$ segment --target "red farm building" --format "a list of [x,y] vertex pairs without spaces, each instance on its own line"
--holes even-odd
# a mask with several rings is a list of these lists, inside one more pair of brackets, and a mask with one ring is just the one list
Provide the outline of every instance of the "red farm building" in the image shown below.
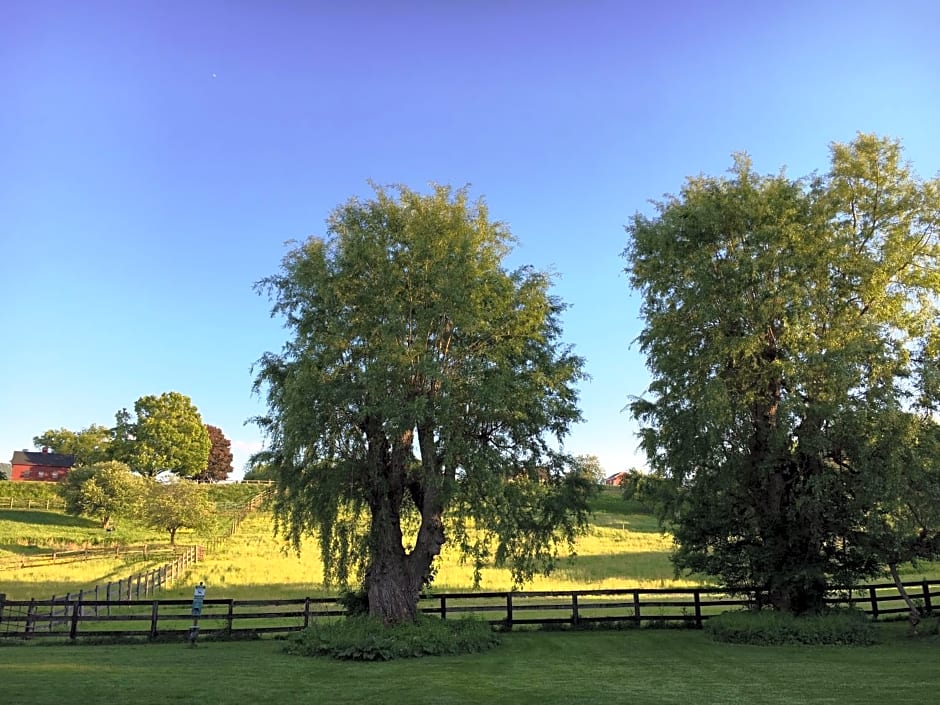
[[49,452],[47,448],[40,452],[14,451],[11,463],[10,481],[58,481],[64,478],[74,464],[74,455],[61,454]]

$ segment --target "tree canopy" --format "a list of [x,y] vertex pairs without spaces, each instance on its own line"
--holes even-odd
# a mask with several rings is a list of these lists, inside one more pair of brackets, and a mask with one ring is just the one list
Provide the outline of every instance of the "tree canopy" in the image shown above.
[[205,427],[210,440],[210,449],[206,466],[203,471],[195,475],[193,479],[200,482],[218,482],[223,481],[229,476],[233,469],[232,463],[233,457],[231,450],[231,443],[220,428],[206,423]]
[[514,241],[505,225],[492,221],[483,201],[471,202],[466,191],[437,186],[426,196],[402,187],[376,189],[372,201],[350,200],[331,213],[327,238],[311,238],[293,248],[283,260],[281,271],[258,284],[273,299],[273,314],[283,317],[291,335],[280,353],[267,353],[258,361],[255,388],[267,398],[268,414],[256,420],[268,438],[268,449],[255,459],[270,466],[277,479],[277,512],[295,544],[309,530],[319,535],[327,580],[363,578],[372,614],[391,622],[415,618],[420,589],[431,580],[433,562],[447,538],[480,568],[489,560],[509,566],[518,582],[551,568],[559,552],[586,521],[589,481],[568,471],[573,461],[558,445],[580,416],[574,384],[582,377],[583,361],[561,342],[561,301],[549,294],[550,276],[527,267],[507,271],[502,264]]
[[204,425],[201,416],[189,397],[177,392],[168,392],[158,396],[152,395],[140,397],[134,404],[136,417],[125,409],[117,412],[111,453],[114,458],[126,463],[134,470],[145,476],[152,477],[164,471],[169,471],[181,477],[192,477],[206,469],[211,445],[209,434]]
[[750,589],[779,608],[800,612],[818,608],[830,581],[851,581],[881,569],[883,558],[871,547],[890,500],[878,495],[885,486],[885,454],[891,429],[902,425],[913,434],[930,427],[900,421],[906,413],[923,419],[936,394],[940,275],[940,182],[922,180],[904,163],[899,142],[862,134],[849,144],[833,144],[829,172],[804,179],[756,175],[747,156],[738,156],[728,176],[690,178],[679,194],[658,203],[655,217],[637,214],[628,226],[627,270],[641,295],[645,326],[638,340],[653,375],[647,398],[634,400],[631,411],[642,423],[642,443],[654,471],[676,483],[673,507],[678,567],[719,576],[729,585]]
[[163,483],[149,480],[142,508],[143,517],[148,526],[168,532],[171,544],[175,545],[177,532],[182,528],[203,529],[211,525],[214,515],[214,506],[203,488],[194,482],[183,480],[167,483]]
[[112,430],[106,427],[92,424],[77,432],[64,428],[48,430],[41,435],[34,437],[33,441],[36,448],[48,447],[52,452],[74,456],[76,466],[91,465],[110,459],[110,444],[112,437]]
[[102,461],[102,462],[75,468],[69,472],[56,488],[65,501],[67,514],[84,515],[98,518],[107,530],[113,517],[130,515],[138,503],[142,488],[140,478],[132,474],[128,465],[115,461]]

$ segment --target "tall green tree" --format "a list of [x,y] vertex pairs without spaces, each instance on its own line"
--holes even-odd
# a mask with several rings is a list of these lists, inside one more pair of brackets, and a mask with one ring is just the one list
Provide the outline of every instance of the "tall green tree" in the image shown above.
[[311,238],[288,253],[279,273],[259,283],[293,334],[280,353],[268,353],[259,361],[255,389],[265,393],[270,413],[257,420],[270,445],[256,460],[269,464],[277,478],[276,508],[295,545],[307,530],[319,535],[328,581],[363,577],[371,613],[389,623],[415,619],[420,590],[431,579],[433,562],[448,539],[479,567],[491,560],[509,566],[518,582],[551,568],[559,550],[571,541],[586,519],[589,482],[569,470],[573,460],[555,444],[580,417],[574,385],[582,376],[582,360],[560,341],[562,303],[549,293],[550,277],[529,267],[508,271],[502,265],[513,241],[505,225],[491,221],[484,203],[469,201],[466,191],[439,186],[426,196],[400,186],[390,191],[379,187],[371,201],[350,200],[331,214],[327,239]]
[[70,471],[58,485],[57,490],[66,502],[66,513],[94,517],[100,520],[103,528],[107,529],[114,517],[127,516],[133,513],[139,502],[143,488],[140,478],[132,474],[128,465],[115,461],[103,461],[98,463],[77,467]]
[[206,469],[211,445],[209,434],[204,425],[201,416],[189,397],[177,392],[167,392],[159,396],[151,395],[139,398],[134,404],[135,416],[124,408],[116,414],[116,423],[111,453],[114,458],[126,463],[134,470],[145,476],[152,477],[166,470],[182,477],[193,477]]
[[200,473],[196,474],[193,479],[199,482],[217,482],[224,481],[231,473],[233,469],[232,463],[233,457],[231,450],[231,443],[220,428],[206,423],[205,427],[210,439],[210,449],[205,469]]
[[850,581],[881,569],[880,557],[872,551],[869,518],[876,508],[884,471],[871,444],[916,397],[917,352],[930,347],[937,321],[940,281],[940,183],[919,179],[903,160],[899,142],[861,134],[850,144],[833,144],[828,174],[801,180],[756,174],[746,156],[737,157],[728,177],[689,178],[680,194],[658,204],[655,218],[637,214],[627,228],[631,238],[625,253],[633,285],[641,292],[645,327],[638,339],[653,375],[647,398],[634,400],[631,411],[643,423],[642,442],[654,471],[676,483],[675,528],[678,567],[720,576],[728,585],[745,587],[779,608],[799,613],[819,608],[830,581]]
[[36,448],[48,447],[52,452],[75,456],[75,466],[92,465],[109,459],[109,448],[112,437],[112,430],[103,426],[93,424],[77,432],[64,428],[48,430],[41,435],[34,437],[33,441]]

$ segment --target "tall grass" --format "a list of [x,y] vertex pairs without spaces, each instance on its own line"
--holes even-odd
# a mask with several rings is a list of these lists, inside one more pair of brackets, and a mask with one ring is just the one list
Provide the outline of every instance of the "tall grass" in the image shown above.
[[[577,541],[574,555],[562,559],[553,574],[537,577],[524,589],[539,590],[596,589],[630,587],[682,587],[707,584],[703,576],[676,577],[669,558],[672,548],[672,537],[661,532],[656,520],[635,503],[625,502],[617,491],[607,490],[594,500],[595,518],[588,532]],[[190,598],[193,584],[202,581],[209,587],[209,597],[239,599],[312,597],[336,594],[338,588],[324,586],[321,557],[315,539],[305,539],[299,556],[280,537],[273,536],[273,517],[265,511],[250,514],[240,525],[236,534],[206,554],[205,560],[192,568],[190,573],[163,594],[167,597]],[[96,563],[89,562],[28,570],[0,571],[0,591],[15,599],[59,595],[140,571],[126,562]],[[40,550],[12,542],[12,536],[34,533],[70,537],[76,544],[103,533],[95,522],[54,512],[0,512],[0,556]],[[473,567],[462,563],[455,549],[445,546],[432,589],[436,591],[462,591],[472,588]],[[164,535],[121,522],[112,534],[128,543],[165,541]],[[508,569],[486,566],[480,589],[496,591],[509,590],[514,586]],[[940,563],[925,563],[904,573],[907,580],[940,577]],[[190,533],[180,534],[179,543],[203,543],[215,535]]]

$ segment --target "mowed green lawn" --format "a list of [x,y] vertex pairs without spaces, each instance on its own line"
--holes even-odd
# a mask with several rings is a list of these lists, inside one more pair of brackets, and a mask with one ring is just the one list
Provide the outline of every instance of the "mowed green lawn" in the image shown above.
[[940,639],[933,637],[906,638],[902,625],[886,625],[886,643],[873,647],[751,647],[714,644],[700,631],[642,629],[617,632],[526,632],[503,635],[503,645],[486,654],[379,663],[341,662],[284,655],[279,641],[204,643],[193,649],[181,644],[0,647],[0,699],[5,705],[106,704],[164,705],[168,703],[197,703],[201,705],[377,703],[393,705],[508,703],[546,705],[574,703],[775,705],[797,703],[861,705],[870,703],[913,704],[935,703],[940,687]]

